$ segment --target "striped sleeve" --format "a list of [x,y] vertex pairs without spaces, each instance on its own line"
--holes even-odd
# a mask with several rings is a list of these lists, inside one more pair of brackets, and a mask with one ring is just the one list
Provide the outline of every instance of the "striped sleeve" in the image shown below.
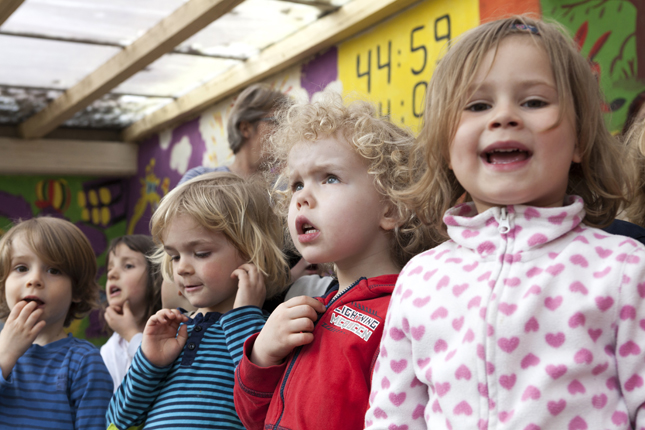
[[266,322],[266,318],[260,308],[253,306],[245,306],[228,311],[221,319],[221,324],[224,330],[227,347],[235,367],[237,367],[242,359],[243,345],[247,338],[260,331]]
[[87,345],[87,353],[83,355],[81,361],[71,385],[70,394],[70,403],[75,412],[75,429],[105,429],[104,415],[111,398],[113,390],[113,383],[109,373],[98,350]]
[[172,365],[160,368],[151,364],[139,348],[135,355],[131,366],[122,383],[110,401],[106,416],[108,426],[114,424],[118,429],[123,430],[144,423],[151,405],[159,393],[162,381],[171,369]]

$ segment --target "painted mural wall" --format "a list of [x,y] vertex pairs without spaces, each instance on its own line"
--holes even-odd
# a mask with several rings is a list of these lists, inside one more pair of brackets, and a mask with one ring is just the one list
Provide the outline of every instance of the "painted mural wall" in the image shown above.
[[[611,131],[618,132],[624,122],[629,105],[637,95],[645,91],[645,0],[428,0],[419,3],[372,28],[266,80],[272,86],[297,99],[315,100],[320,91],[327,89],[371,100],[394,121],[415,130],[419,129],[427,83],[446,44],[465,31],[483,22],[508,14],[529,13],[558,21],[575,37],[582,54],[589,59],[606,95],[605,112]],[[227,142],[226,122],[235,98],[231,97],[211,107],[195,118],[142,142],[139,154],[138,175],[126,180],[95,180],[91,178],[53,177],[0,177],[0,228],[6,228],[12,219],[44,214],[63,217],[77,224],[91,239],[103,277],[105,272],[105,250],[111,238],[127,233],[149,233],[149,220],[160,199],[177,184],[182,175],[190,168],[201,165],[214,166],[231,163],[234,159]],[[103,341],[98,316],[94,314],[70,328],[79,337],[87,338],[98,344]]]
[[[376,104],[382,114],[391,116],[391,120],[419,131],[428,81],[441,54],[452,39],[483,22],[502,16],[524,13],[559,21],[575,40],[599,79],[605,95],[606,120],[612,132],[618,133],[624,123],[630,103],[645,90],[645,0],[426,0],[307,61],[265,81],[295,98],[314,100],[317,93],[326,88],[354,97],[368,98]],[[229,98],[205,111],[199,117],[149,139],[141,144],[139,174],[131,183],[128,222],[128,231],[145,233],[152,212],[158,199],[174,186],[188,169],[199,165],[214,166],[231,163],[234,157],[228,148],[225,124],[235,98]]]
[[[128,179],[100,179],[84,177],[64,177],[34,176],[19,177],[0,176],[0,235],[9,229],[15,220],[31,218],[35,216],[51,216],[65,219],[73,223],[83,231],[92,245],[99,268],[99,282],[104,288],[106,275],[106,252],[111,239],[125,234],[126,224],[129,183]],[[106,338],[98,311],[94,311],[83,320],[74,321],[68,330],[77,337],[87,339],[98,345],[104,343]]]

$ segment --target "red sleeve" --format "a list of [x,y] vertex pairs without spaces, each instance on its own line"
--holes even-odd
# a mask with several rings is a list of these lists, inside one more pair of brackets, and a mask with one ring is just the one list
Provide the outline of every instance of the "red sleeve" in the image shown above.
[[278,366],[264,367],[257,366],[250,361],[250,356],[253,346],[258,334],[254,334],[245,341],[243,349],[243,357],[235,372],[234,399],[236,411],[245,428],[249,430],[263,430],[266,417],[273,395],[276,390],[285,370],[288,361]]

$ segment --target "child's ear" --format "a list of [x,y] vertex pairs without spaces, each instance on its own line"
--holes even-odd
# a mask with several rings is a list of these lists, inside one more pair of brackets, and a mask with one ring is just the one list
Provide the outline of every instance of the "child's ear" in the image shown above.
[[395,208],[388,204],[389,205],[384,205],[383,214],[382,212],[381,219],[379,225],[383,230],[388,231],[392,230],[397,227],[399,220]]
[[252,126],[250,122],[246,121],[242,121],[239,125],[240,134],[246,139],[247,139],[251,136]]

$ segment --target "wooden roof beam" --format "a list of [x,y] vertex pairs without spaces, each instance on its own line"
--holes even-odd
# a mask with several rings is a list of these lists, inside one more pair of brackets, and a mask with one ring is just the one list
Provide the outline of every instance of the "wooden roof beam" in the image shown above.
[[2,25],[15,11],[25,0],[0,0],[0,25]]
[[192,36],[218,18],[231,10],[244,0],[190,0],[143,35],[48,105],[42,110],[21,124],[20,131],[23,138],[38,138],[43,136],[103,95],[166,53],[172,50],[182,42]]
[[137,167],[138,145],[132,143],[42,139],[27,140],[12,138],[0,137],[0,175],[78,175],[115,177],[122,176],[130,176],[137,173]]
[[136,141],[197,114],[202,110],[211,105],[257,81],[283,70],[373,25],[415,3],[417,0],[353,0],[342,7],[281,41],[263,50],[259,55],[248,60],[240,65],[234,67],[210,81],[136,122],[124,130],[123,137],[125,141]]
[[306,5],[316,7],[322,11],[327,12],[335,10],[340,7],[334,5],[329,2],[324,1],[306,0],[281,0],[286,2],[291,3]]

